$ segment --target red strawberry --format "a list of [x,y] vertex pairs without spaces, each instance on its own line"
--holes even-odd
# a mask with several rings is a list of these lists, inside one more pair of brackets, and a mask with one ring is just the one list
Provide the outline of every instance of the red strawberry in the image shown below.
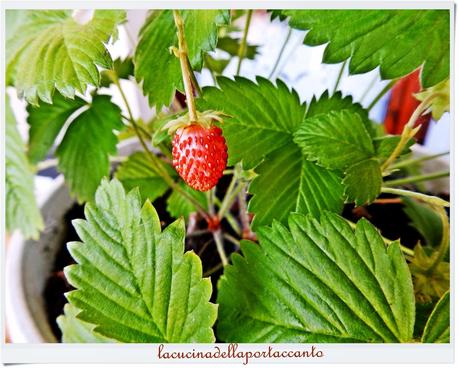
[[173,165],[179,174],[188,185],[193,188],[200,191],[207,191],[214,187],[222,176],[227,163],[227,148],[225,139],[220,128],[216,126],[212,126],[208,128],[197,124],[192,124],[187,126],[177,129],[173,140]]

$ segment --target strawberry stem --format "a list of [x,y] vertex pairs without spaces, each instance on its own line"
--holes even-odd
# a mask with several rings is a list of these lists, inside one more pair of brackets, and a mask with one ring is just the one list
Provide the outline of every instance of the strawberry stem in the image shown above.
[[184,24],[183,19],[181,15],[179,10],[173,10],[174,20],[177,28],[178,46],[179,44],[178,52],[185,91],[186,97],[186,101],[189,112],[189,117],[191,122],[197,122],[197,116],[195,102],[193,92],[193,87],[192,82],[193,80],[191,75],[193,72],[190,67],[188,59],[188,52],[187,45],[185,37]]
[[246,54],[247,46],[247,38],[251,20],[253,12],[253,10],[249,9],[246,16],[246,21],[243,36],[238,52],[238,56],[239,58],[237,67],[236,76],[240,74],[241,65],[244,58]]

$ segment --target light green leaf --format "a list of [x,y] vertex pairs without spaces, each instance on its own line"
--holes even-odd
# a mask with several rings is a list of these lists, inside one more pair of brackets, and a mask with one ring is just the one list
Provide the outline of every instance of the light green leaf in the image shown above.
[[39,233],[44,227],[43,219],[37,205],[34,193],[34,176],[26,156],[24,144],[16,126],[16,121],[10,106],[8,95],[6,95],[5,105],[6,109],[5,114],[6,125],[5,154],[5,182],[6,188],[5,215],[6,227],[7,231],[12,231],[18,228],[24,237],[38,239]]
[[327,210],[339,213],[342,211],[344,203],[343,193],[344,189],[339,174],[321,167],[303,158],[300,149],[292,142],[269,154],[265,159],[256,169],[257,176],[249,186],[249,192],[253,194],[248,207],[249,212],[255,214],[252,224],[254,230],[261,225],[271,224],[274,218],[285,223],[290,212],[310,213],[315,216],[319,216],[322,211]]
[[[159,10],[151,13],[140,32],[140,38],[134,58],[136,81],[143,81],[143,89],[149,100],[150,105],[154,105],[158,112],[164,106],[169,105],[177,89],[183,91],[183,86],[179,60],[168,50],[172,46],[177,46],[176,28],[173,16],[172,10]],[[229,10],[189,10],[181,11],[185,26],[185,36],[188,47],[190,63],[195,70],[202,69],[203,53],[214,50],[217,44],[217,32],[218,26],[229,23]]]
[[425,327],[423,335],[421,341],[424,343],[450,343],[450,293],[451,292],[447,291],[440,300],[439,300],[431,314]]
[[346,201],[350,203],[355,202],[356,207],[373,202],[377,198],[381,191],[382,181],[381,171],[379,162],[376,158],[371,158],[357,163],[349,167],[345,171],[345,175],[343,181],[345,192]]
[[117,138],[114,131],[123,128],[120,108],[110,101],[110,96],[104,95],[96,95],[89,108],[73,120],[56,152],[59,161],[58,168],[64,175],[71,192],[77,196],[78,201],[91,200],[102,178],[108,175],[110,170],[109,155],[116,154]]
[[416,229],[421,234],[424,239],[424,244],[432,247],[436,247],[440,244],[442,236],[442,224],[439,215],[428,206],[420,202],[406,197],[402,200],[404,205],[403,210],[410,220],[411,220],[410,225]]
[[[136,187],[138,187],[143,200],[148,200],[153,201],[164,194],[168,190],[168,185],[160,175],[154,170],[146,152],[135,152],[124,162],[120,164],[115,173],[115,177],[120,180],[126,190],[130,190]],[[174,175],[174,171],[167,165],[163,165],[172,175]]]
[[161,232],[160,220],[149,200],[142,206],[138,189],[126,194],[120,182],[115,179],[110,182],[104,180],[96,192],[95,203],[88,203],[85,208],[85,220],[75,220],[73,224],[82,242],[68,243],[70,253],[78,263],[65,268],[66,277],[77,290],[66,294],[71,304],[81,310],[77,318],[95,325],[94,332],[121,342],[154,343],[160,342],[179,343],[209,343],[215,341],[212,327],[217,315],[217,307],[209,302],[212,290],[210,279],[202,279],[202,267],[199,257],[192,252],[184,253],[185,226],[182,220],[178,220]]
[[282,15],[290,17],[289,24],[294,28],[305,30],[309,30],[303,42],[307,45],[314,46],[328,43],[322,60],[327,63],[338,63],[350,58],[349,69],[351,74],[358,74],[367,72],[379,66],[382,79],[395,79],[408,74],[418,68],[422,66],[422,84],[424,88],[432,86],[448,78],[450,63],[449,59],[450,49],[449,43],[450,21],[449,10],[408,10],[379,9],[375,10],[282,10]]
[[[239,51],[241,44],[241,39],[233,38],[229,36],[219,38],[217,45],[217,48],[226,52],[231,56],[239,56]],[[244,56],[246,59],[253,60],[257,55],[258,50],[256,45],[252,45],[248,44],[246,47],[246,52]]]
[[448,79],[414,95],[419,101],[432,100],[428,104],[428,108],[432,113],[433,119],[437,121],[440,120],[443,114],[450,111],[450,80]]
[[16,28],[13,36],[9,38],[6,46],[7,50],[7,73],[10,79],[15,79],[14,84],[19,94],[24,96],[27,101],[33,104],[38,104],[38,98],[51,104],[55,87],[62,95],[72,99],[77,91],[84,94],[88,85],[98,86],[100,79],[98,67],[111,68],[112,61],[105,44],[109,42],[111,37],[117,38],[117,26],[125,20],[125,11],[117,10],[95,10],[92,19],[83,25],[78,23],[71,17],[71,11],[63,10],[26,10],[20,26]]
[[228,147],[228,163],[229,167],[242,160],[245,169],[252,168],[262,160],[265,156],[290,142],[293,134],[303,120],[305,112],[305,104],[301,104],[297,94],[293,89],[292,91],[279,79],[276,86],[265,78],[257,77],[257,84],[245,78],[237,77],[233,80],[222,77],[217,79],[220,88],[210,87],[204,88],[203,98],[198,101],[198,106],[201,111],[208,110],[222,111],[231,116],[230,118],[225,118],[222,127]]
[[64,307],[64,314],[59,316],[57,319],[57,324],[63,333],[62,338],[62,343],[114,343],[117,341],[94,332],[95,325],[80,320],[77,316],[80,312],[80,310],[71,304],[67,303]]
[[260,245],[244,241],[241,247],[244,256],[236,254],[232,257],[233,264],[226,267],[218,288],[219,320],[217,331],[219,338],[226,342],[274,343],[279,342],[312,343],[337,342],[409,342],[412,337],[415,315],[415,305],[410,272],[397,241],[386,247],[378,231],[366,220],[359,221],[354,232],[344,218],[324,211],[319,221],[310,216],[292,214],[289,219],[289,229],[275,221],[271,227],[260,228],[257,233]]
[[27,106],[28,117],[27,121],[30,126],[29,134],[28,157],[32,163],[36,163],[44,159],[54,143],[56,138],[66,122],[73,113],[86,104],[86,101],[78,97],[73,100],[66,98],[59,94],[55,94],[53,98],[52,104],[43,103],[38,107],[31,105]]
[[301,148],[303,154],[308,160],[317,161],[319,165],[331,169],[344,169],[354,164],[372,157],[374,153],[373,143],[360,115],[357,113],[346,110],[341,110],[318,115],[306,119],[295,134],[294,142]]
[[[197,211],[196,207],[186,198],[179,192],[175,190],[173,190],[167,201],[167,210],[170,215],[174,218],[178,218],[182,216],[187,219],[190,214]],[[186,192],[202,205],[205,208],[207,205],[207,201],[205,193],[195,190],[190,187],[181,181],[178,185],[180,186],[182,190]]]

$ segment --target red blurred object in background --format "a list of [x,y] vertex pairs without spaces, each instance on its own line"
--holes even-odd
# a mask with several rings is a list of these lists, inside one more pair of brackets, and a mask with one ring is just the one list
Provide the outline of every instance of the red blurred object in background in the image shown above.
[[[419,78],[419,69],[400,79],[394,86],[391,91],[391,95],[389,99],[388,107],[384,123],[385,129],[387,133],[397,135],[402,133],[404,125],[407,123],[414,111],[420,103],[413,95],[414,94],[420,92],[421,88]],[[415,126],[422,124],[422,127],[415,137],[418,143],[423,143],[431,118],[431,113],[418,117]]]

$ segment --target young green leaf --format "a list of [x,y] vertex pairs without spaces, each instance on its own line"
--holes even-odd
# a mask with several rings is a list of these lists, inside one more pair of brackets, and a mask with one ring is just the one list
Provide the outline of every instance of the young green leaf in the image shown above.
[[[146,152],[135,152],[124,162],[120,164],[115,173],[115,177],[121,182],[126,190],[130,190],[138,186],[142,199],[153,201],[164,194],[167,190],[169,186],[159,174],[154,170]],[[174,172],[169,165],[163,165],[165,169],[169,169],[170,174],[174,175]]]
[[[395,149],[400,141],[401,136],[395,135],[384,135],[386,136],[377,137],[373,138],[373,144],[375,148],[377,158],[379,159],[381,163],[387,160],[392,153]],[[411,152],[410,147],[415,143],[415,139],[410,139],[401,154],[403,155]]]
[[210,279],[202,279],[202,266],[199,258],[192,252],[184,253],[185,226],[182,220],[178,220],[162,231],[157,213],[149,201],[142,206],[138,189],[126,194],[120,182],[115,179],[110,182],[104,179],[96,192],[95,203],[88,203],[85,208],[85,220],[75,220],[73,224],[82,242],[68,243],[69,251],[78,264],[65,267],[66,278],[77,290],[66,294],[71,304],[82,311],[76,317],[95,326],[93,332],[121,342],[133,342],[207,343],[215,341],[212,327],[217,315],[217,307],[209,302],[212,289]]
[[345,171],[345,175],[343,179],[343,183],[345,188],[345,193],[346,201],[351,203],[355,202],[356,207],[373,202],[377,198],[381,191],[382,181],[381,171],[379,162],[376,158],[371,158],[357,163],[349,167]]
[[[232,56],[238,56],[241,43],[241,39],[234,38],[227,36],[218,39],[217,48],[226,52]],[[248,44],[246,48],[245,58],[251,60],[255,59],[257,52],[257,46]]]
[[81,320],[76,316],[80,313],[80,310],[71,304],[67,303],[64,307],[64,314],[59,316],[57,319],[57,323],[60,329],[63,333],[62,338],[62,343],[114,343],[118,341],[106,337],[94,331],[95,325]]
[[[143,81],[143,92],[148,96],[150,105],[154,105],[159,112],[163,105],[169,105],[177,89],[183,91],[183,85],[179,61],[177,57],[168,49],[172,46],[177,46],[176,28],[173,16],[172,10],[159,10],[151,13],[140,32],[140,39],[134,56],[135,74],[137,81]],[[188,10],[182,11],[185,27],[185,33],[189,54],[190,63],[195,70],[201,70],[203,61],[203,53],[214,50],[217,44],[217,32],[218,26],[229,23],[229,10]]]
[[374,149],[372,140],[359,114],[345,110],[333,111],[326,114],[320,114],[306,119],[295,134],[294,141],[301,149],[304,156],[311,161],[317,161],[319,165],[331,169],[344,169],[358,162],[371,158],[374,154]]
[[56,152],[59,161],[58,168],[64,175],[71,192],[76,194],[78,201],[84,201],[92,199],[101,179],[109,174],[110,170],[109,155],[116,153],[117,138],[114,131],[123,128],[120,108],[111,102],[109,95],[95,95],[90,107],[73,120]]
[[319,221],[310,216],[295,214],[289,215],[289,229],[275,221],[271,227],[261,227],[257,233],[261,245],[244,242],[241,247],[244,256],[233,254],[233,264],[226,267],[219,284],[218,302],[220,307],[217,331],[220,339],[227,342],[294,342],[298,343],[315,342],[409,342],[412,337],[415,315],[415,305],[410,272],[397,241],[386,247],[378,231],[366,220],[359,221],[355,231],[338,215],[324,212]]
[[6,131],[5,160],[5,179],[6,191],[5,212],[6,228],[9,232],[19,228],[24,237],[38,239],[39,233],[44,227],[43,219],[37,205],[34,193],[34,179],[32,170],[26,156],[24,144],[16,126],[16,121],[11,109],[8,95],[6,95],[5,108]]
[[450,343],[450,293],[451,292],[447,291],[438,302],[429,318],[425,327],[423,335],[421,341],[424,343]]
[[28,114],[27,121],[30,126],[29,134],[28,157],[32,163],[36,163],[44,159],[54,143],[56,138],[71,115],[86,104],[84,100],[78,97],[73,100],[66,98],[59,94],[54,94],[52,104],[43,103],[38,107],[31,105],[26,106]]
[[[167,200],[167,210],[170,215],[174,218],[178,218],[182,216],[187,219],[189,215],[193,212],[197,212],[196,207],[179,192],[177,190],[173,190],[171,194]],[[202,205],[205,208],[207,205],[207,199],[205,193],[195,190],[190,187],[181,181],[178,185],[180,185],[181,189],[186,192]]]
[[208,109],[225,112],[231,117],[225,118],[222,127],[228,147],[228,163],[229,167],[242,160],[245,169],[254,168],[265,156],[290,142],[292,135],[296,130],[304,117],[306,106],[300,103],[299,97],[295,91],[288,88],[282,81],[278,80],[276,85],[264,78],[257,76],[257,83],[241,77],[237,77],[233,80],[221,76],[217,81],[220,88],[208,87],[203,89],[203,97],[198,102],[198,108],[203,111]]
[[304,41],[305,45],[314,46],[328,43],[323,58],[324,63],[338,63],[350,58],[349,69],[351,74],[358,74],[367,72],[379,66],[382,79],[394,79],[406,75],[422,66],[422,84],[424,88],[432,86],[448,78],[450,65],[449,57],[450,51],[449,45],[450,19],[449,10],[423,10],[380,9],[376,10],[283,10],[281,15],[290,17],[289,24],[294,28],[305,30],[309,30]]
[[76,91],[84,93],[88,85],[98,86],[100,79],[97,67],[111,68],[112,60],[105,45],[110,39],[117,37],[117,26],[125,20],[125,11],[117,10],[95,10],[92,19],[85,24],[81,24],[72,18],[71,11],[63,10],[28,10],[21,20],[21,25],[15,29],[15,34],[8,38],[7,47],[7,69],[8,79],[13,80],[19,94],[24,96],[28,102],[38,105],[38,98],[48,103],[52,103],[52,96],[55,88],[63,95],[69,98],[74,98]]

